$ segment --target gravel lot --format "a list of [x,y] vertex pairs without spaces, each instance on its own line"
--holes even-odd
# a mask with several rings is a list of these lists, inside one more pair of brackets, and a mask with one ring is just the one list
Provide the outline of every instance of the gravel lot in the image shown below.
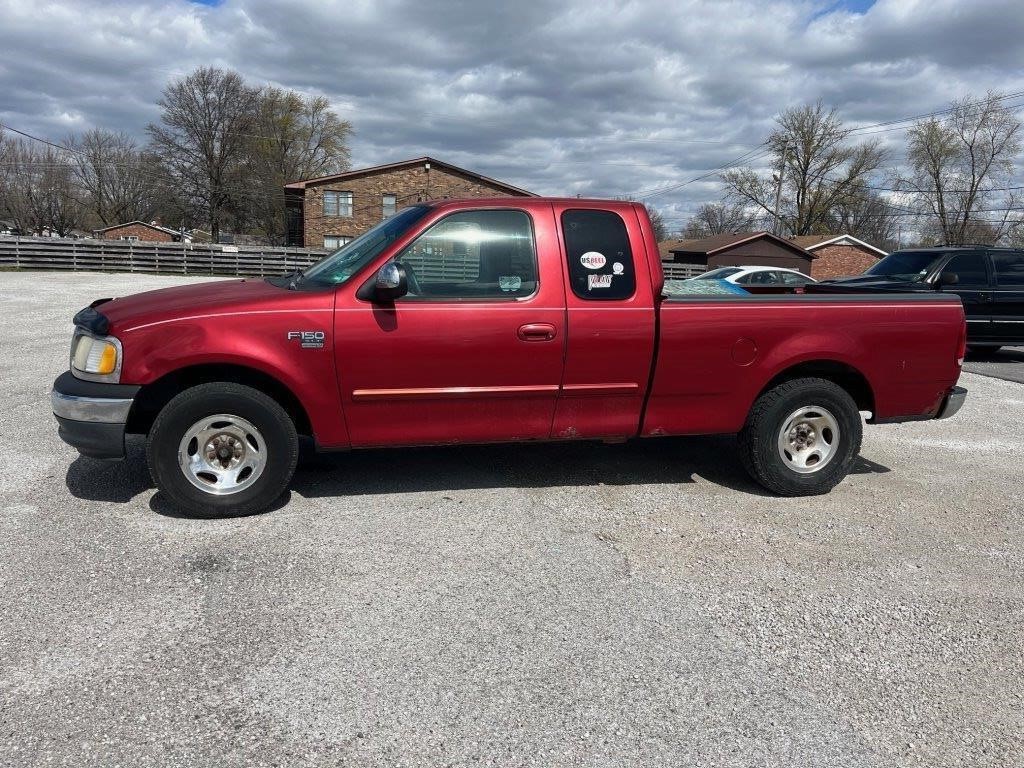
[[665,440],[610,447],[590,444],[368,452],[342,456],[297,474],[287,505],[261,517],[205,522],[177,518],[152,490],[139,442],[131,443],[128,463],[108,465],[83,459],[58,440],[48,401],[50,382],[66,367],[71,314],[92,299],[186,281],[159,277],[0,273],[4,402],[0,409],[0,764],[29,765],[684,766],[1012,766],[1024,764],[1024,385],[965,373],[971,397],[955,420],[868,428],[859,470],[827,497],[791,500],[767,496],[742,473],[730,439]]

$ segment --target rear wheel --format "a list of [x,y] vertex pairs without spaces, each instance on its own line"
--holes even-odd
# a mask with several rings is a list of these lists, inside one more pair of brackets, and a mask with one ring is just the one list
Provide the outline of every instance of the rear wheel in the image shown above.
[[148,437],[147,454],[150,470],[157,485],[175,507],[192,516],[209,518],[249,515],[265,510],[283,493],[294,472],[298,454],[298,440],[294,424],[280,404],[255,388],[229,382],[217,382],[194,387],[177,395],[158,414]]
[[747,470],[756,481],[773,492],[786,496],[825,494],[846,477],[859,451],[862,437],[862,421],[856,404],[846,391],[833,382],[816,378],[803,378],[784,382],[761,395],[755,403],[739,436],[742,459]]

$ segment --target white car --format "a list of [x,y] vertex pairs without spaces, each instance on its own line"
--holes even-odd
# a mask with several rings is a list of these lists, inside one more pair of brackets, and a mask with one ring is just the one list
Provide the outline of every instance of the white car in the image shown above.
[[805,274],[796,270],[776,267],[760,266],[730,266],[719,268],[709,271],[690,279],[697,280],[720,279],[742,286],[762,286],[801,287],[817,281]]

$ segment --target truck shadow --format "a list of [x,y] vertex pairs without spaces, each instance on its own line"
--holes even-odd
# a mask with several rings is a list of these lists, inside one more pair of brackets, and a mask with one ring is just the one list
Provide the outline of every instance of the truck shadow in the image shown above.
[[[751,480],[742,468],[734,438],[715,436],[632,441],[616,445],[586,442],[486,445],[399,449],[379,449],[305,456],[289,488],[304,497],[329,497],[510,488],[540,488],[562,486],[633,486],[694,483],[699,478],[726,488],[757,496],[772,495]],[[68,490],[77,498],[124,504],[153,487],[146,463],[143,439],[132,437],[127,441],[127,461],[112,464],[80,457],[70,464],[66,478]],[[856,474],[890,472],[889,468],[860,456],[851,471]],[[150,506],[162,515],[175,515],[157,493]],[[276,509],[288,502],[287,495],[272,508]]]

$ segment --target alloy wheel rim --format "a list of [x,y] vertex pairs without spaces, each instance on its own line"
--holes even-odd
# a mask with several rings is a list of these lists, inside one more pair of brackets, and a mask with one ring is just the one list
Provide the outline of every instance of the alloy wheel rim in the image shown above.
[[793,412],[783,421],[777,437],[777,446],[780,456],[787,467],[798,474],[808,474],[819,472],[829,464],[838,452],[840,433],[838,421],[830,411],[820,406],[813,405],[801,407]]
[[267,459],[266,443],[256,426],[242,417],[229,414],[214,414],[197,421],[186,431],[179,444],[178,461],[181,471],[193,486],[205,493],[216,496],[230,495],[243,491],[257,481],[266,467]]

